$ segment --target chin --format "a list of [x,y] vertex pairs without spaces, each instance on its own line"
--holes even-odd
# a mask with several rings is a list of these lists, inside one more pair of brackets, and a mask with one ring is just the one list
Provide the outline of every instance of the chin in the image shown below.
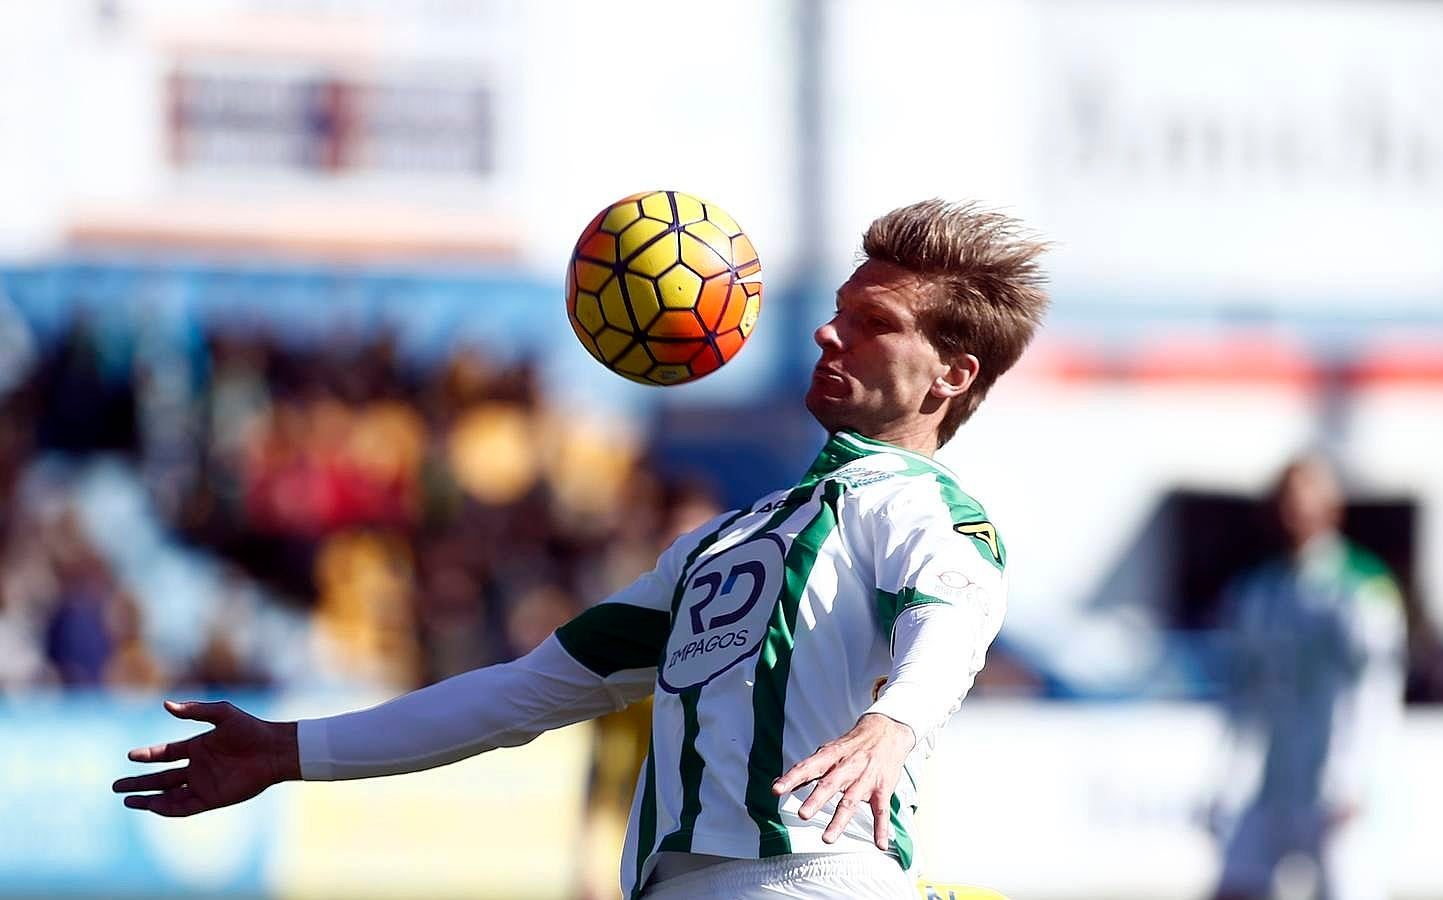
[[851,427],[845,420],[845,416],[841,407],[842,401],[822,395],[815,391],[808,391],[805,398],[805,406],[819,424],[830,433],[839,431]]

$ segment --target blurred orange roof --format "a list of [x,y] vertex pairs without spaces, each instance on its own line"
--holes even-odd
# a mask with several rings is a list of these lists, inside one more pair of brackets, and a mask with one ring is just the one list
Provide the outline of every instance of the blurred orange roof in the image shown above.
[[71,218],[65,237],[73,249],[198,250],[346,260],[438,259],[496,262],[514,261],[518,253],[514,229],[495,215],[447,211],[396,204],[319,203],[249,205],[189,202],[146,205],[97,207],[78,210]]

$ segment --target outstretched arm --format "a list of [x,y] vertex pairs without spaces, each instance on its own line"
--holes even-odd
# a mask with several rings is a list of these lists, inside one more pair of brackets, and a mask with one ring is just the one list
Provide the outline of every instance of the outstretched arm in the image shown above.
[[407,773],[444,765],[496,748],[523,745],[544,732],[614,711],[651,692],[656,670],[638,666],[601,675],[576,660],[553,635],[530,653],[514,661],[468,672],[362,711],[298,723],[301,776],[306,780],[341,780]]
[[656,664],[667,639],[671,601],[682,560],[715,520],[674,543],[661,555],[656,568],[606,600],[586,610],[521,659],[458,676],[368,711],[300,723],[298,736],[303,777],[308,780],[336,780],[408,772],[445,764],[494,748],[524,744],[542,732],[610,712],[650,694],[655,686]]
[[184,816],[242,802],[285,780],[338,780],[404,773],[439,766],[498,747],[523,744],[545,731],[621,708],[651,690],[655,669],[635,668],[599,675],[572,657],[553,636],[527,656],[509,663],[474,670],[363,711],[301,722],[268,722],[252,716],[228,703],[166,703],[173,716],[211,723],[215,729],[182,741],[134,750],[128,757],[137,762],[186,762],[185,766],[118,780],[112,789],[127,794],[125,805],[167,816]]
[[613,596],[582,613],[526,656],[511,662],[469,672],[363,711],[299,722],[265,722],[226,703],[166,703],[173,716],[211,723],[215,729],[182,741],[131,751],[129,759],[139,762],[187,762],[184,766],[116,780],[112,789],[127,795],[125,805],[169,816],[189,815],[244,801],[285,780],[338,780],[404,773],[439,766],[498,747],[522,745],[545,731],[619,709],[653,691],[656,661],[666,638],[677,565],[695,542],[699,530],[669,547],[653,570]]

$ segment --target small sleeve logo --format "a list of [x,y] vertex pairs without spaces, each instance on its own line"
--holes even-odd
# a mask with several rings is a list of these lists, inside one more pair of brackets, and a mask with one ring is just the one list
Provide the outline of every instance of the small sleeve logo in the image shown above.
[[1000,564],[1002,560],[1000,548],[995,528],[990,522],[976,522],[972,523],[958,523],[954,525],[954,530],[959,534],[973,538],[980,541],[987,546],[995,560]]

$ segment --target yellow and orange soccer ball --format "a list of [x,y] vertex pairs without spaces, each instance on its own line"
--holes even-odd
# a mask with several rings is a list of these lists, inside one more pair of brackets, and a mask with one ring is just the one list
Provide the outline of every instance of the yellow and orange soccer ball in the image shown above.
[[603,365],[628,379],[645,384],[673,385],[695,380],[718,369],[736,355],[753,331],[761,306],[760,262],[750,239],[726,212],[693,196],[675,191],[653,191],[625,197],[600,212],[585,228],[575,246],[565,279],[568,319],[584,347]]

